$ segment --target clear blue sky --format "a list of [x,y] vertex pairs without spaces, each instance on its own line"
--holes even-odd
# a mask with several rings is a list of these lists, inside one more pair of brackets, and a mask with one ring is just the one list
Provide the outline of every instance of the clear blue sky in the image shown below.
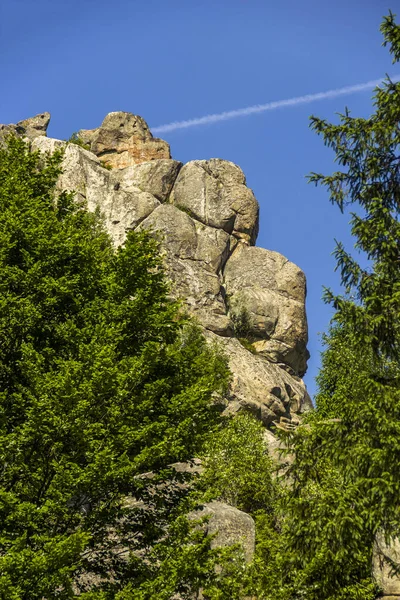
[[[381,47],[380,22],[390,7],[395,13],[397,2],[386,0],[158,0],[3,0],[0,7],[0,66],[2,90],[0,97],[0,123],[14,122],[44,111],[53,113],[48,135],[66,139],[77,129],[97,127],[108,112],[122,110],[141,115],[152,126],[359,83],[382,77],[387,73],[400,74],[393,67],[387,50]],[[308,282],[308,311],[311,359],[306,380],[312,394],[315,388],[314,379],[319,363],[320,344],[318,333],[327,329],[331,312],[321,301],[323,284],[338,290],[339,283],[331,254],[335,237],[351,245],[346,218],[330,205],[325,190],[307,185],[305,175],[311,171],[331,172],[335,167],[332,154],[309,129],[309,114],[331,119],[347,105],[356,116],[368,116],[372,110],[371,91],[308,105],[283,109],[208,126],[163,134],[171,145],[173,157],[184,162],[194,159],[218,157],[230,160],[240,165],[261,206],[261,218],[258,245],[281,252],[305,271]]]

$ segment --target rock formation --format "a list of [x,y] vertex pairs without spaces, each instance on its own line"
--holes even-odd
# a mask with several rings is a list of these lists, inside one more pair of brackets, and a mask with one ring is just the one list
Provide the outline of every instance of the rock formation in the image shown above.
[[205,526],[207,534],[214,536],[211,542],[211,548],[226,547],[235,544],[240,540],[242,544],[245,561],[250,563],[254,553],[255,537],[255,523],[251,516],[244,512],[225,503],[213,501],[208,504],[191,516],[194,518],[199,519],[203,517],[208,517],[209,519]]
[[40,136],[46,136],[47,129],[50,121],[50,114],[46,112],[21,121],[16,124],[0,125],[0,145],[2,144],[6,136],[12,134],[18,137],[26,137],[31,140]]
[[258,231],[259,207],[241,169],[229,161],[218,159],[192,161],[184,165],[170,158],[169,144],[153,137],[145,121],[140,117],[125,112],[115,112],[108,114],[98,129],[79,131],[79,142],[86,146],[45,137],[50,115],[45,113],[14,125],[0,126],[0,140],[10,133],[29,139],[33,150],[52,153],[56,148],[64,150],[63,172],[58,181],[58,188],[75,191],[77,198],[86,202],[90,210],[100,209],[104,216],[107,229],[116,245],[122,244],[129,230],[148,229],[158,237],[175,296],[183,299],[189,310],[204,328],[209,338],[219,343],[228,357],[233,375],[227,411],[250,410],[267,426],[273,423],[296,423],[300,414],[312,405],[301,377],[305,373],[308,356],[305,304],[306,284],[303,272],[279,253],[254,246]]
[[[302,412],[311,407],[311,401],[301,378],[306,370],[308,355],[305,304],[306,284],[303,272],[279,253],[255,246],[258,230],[259,205],[241,169],[231,162],[219,159],[192,161],[184,165],[170,157],[169,144],[153,137],[143,118],[128,113],[116,112],[108,114],[98,129],[79,131],[79,144],[45,137],[50,116],[46,113],[14,125],[0,126],[0,142],[9,133],[29,139],[33,151],[50,152],[60,148],[64,151],[63,171],[58,181],[59,189],[74,191],[78,200],[86,201],[89,210],[101,209],[106,227],[116,246],[123,244],[128,231],[146,229],[158,237],[175,297],[181,298],[203,328],[210,341],[218,344],[228,357],[232,378],[225,410],[232,413],[242,410],[251,411],[267,428],[273,424],[284,428],[296,425]],[[243,536],[245,556],[250,559],[254,546],[254,524],[249,516],[231,507],[212,502],[205,510],[211,516],[210,529],[217,528],[223,544]],[[274,433],[269,432],[267,438],[274,448]]]
[[122,112],[114,112],[107,115],[99,129],[79,131],[80,145],[45,137],[50,115],[45,113],[12,125],[0,125],[0,140],[10,133],[29,139],[33,150],[50,152],[60,148],[64,151],[63,172],[58,181],[59,189],[74,190],[78,199],[86,202],[90,210],[100,209],[104,216],[107,229],[116,245],[123,244],[128,230],[147,229],[159,238],[175,296],[183,299],[190,312],[196,317],[211,339],[218,341],[227,355],[233,375],[227,410],[233,412],[243,409],[249,410],[265,424],[297,422],[299,414],[312,406],[301,376],[305,373],[308,356],[305,304],[306,284],[303,272],[279,253],[254,246],[258,231],[259,207],[241,169],[229,161],[218,159],[192,161],[184,165],[170,158],[169,144],[153,137],[146,123],[141,117]]
[[170,146],[164,141],[153,137],[146,123],[141,117],[124,112],[112,112],[107,115],[99,128],[92,130],[80,130],[78,134],[80,139],[86,144],[93,153],[102,158],[103,162],[110,167],[121,169],[137,164],[157,159],[170,159]]

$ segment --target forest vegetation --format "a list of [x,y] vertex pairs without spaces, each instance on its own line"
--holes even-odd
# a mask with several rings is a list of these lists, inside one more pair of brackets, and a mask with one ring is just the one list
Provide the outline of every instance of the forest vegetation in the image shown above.
[[[400,84],[387,79],[374,93],[374,113],[365,120],[345,111],[334,124],[312,116],[311,127],[333,151],[339,170],[330,175],[311,173],[309,182],[326,187],[331,202],[349,219],[356,250],[352,253],[338,241],[335,252],[343,292],[325,291],[325,301],[331,303],[336,314],[325,337],[315,408],[294,431],[279,434],[286,449],[280,469],[267,453],[262,425],[249,414],[223,418],[218,398],[225,396],[230,377],[225,356],[204,338],[200,328],[171,297],[156,241],[146,232],[129,232],[125,246],[115,249],[98,213],[92,214],[69,193],[57,191],[56,183],[62,168],[62,150],[48,156],[30,151],[28,143],[13,137],[0,152],[0,599],[5,600],[81,599],[86,600],[167,600],[200,597],[211,600],[254,598],[258,600],[374,600],[381,593],[372,573],[374,545],[378,535],[389,544],[400,536]],[[253,563],[246,565],[239,547],[216,549],[204,532],[203,521],[192,511],[210,500],[221,500],[251,515],[256,524],[256,549]],[[381,31],[394,63],[400,62],[400,28],[391,12],[382,22]],[[172,464],[191,461],[202,459],[202,473],[178,472]],[[392,563],[393,575],[400,574],[400,565]]]

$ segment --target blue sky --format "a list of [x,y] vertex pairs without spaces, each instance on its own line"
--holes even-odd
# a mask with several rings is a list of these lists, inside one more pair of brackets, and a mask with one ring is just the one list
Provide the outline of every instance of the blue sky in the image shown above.
[[[53,113],[48,135],[64,139],[79,129],[97,127],[109,111],[124,110],[143,116],[151,127],[171,122],[365,82],[389,74],[400,75],[400,67],[393,67],[387,50],[381,47],[380,22],[390,7],[396,13],[396,6],[380,0],[119,0],[34,0],[3,0],[0,7],[0,67],[2,87],[0,98],[0,123],[14,122],[44,111]],[[332,310],[321,301],[322,286],[340,287],[332,253],[335,237],[352,246],[347,227],[348,218],[330,205],[325,191],[308,185],[305,177],[311,170],[329,174],[335,167],[332,154],[308,127],[311,113],[334,121],[347,105],[355,116],[367,116],[372,112],[371,90],[353,95],[275,111],[201,127],[167,133],[162,136],[171,144],[173,157],[184,162],[194,159],[218,157],[233,161],[241,166],[260,204],[261,216],[258,245],[281,252],[305,271],[308,283],[308,312],[311,356],[306,381],[312,394],[320,357],[319,333],[327,329]]]

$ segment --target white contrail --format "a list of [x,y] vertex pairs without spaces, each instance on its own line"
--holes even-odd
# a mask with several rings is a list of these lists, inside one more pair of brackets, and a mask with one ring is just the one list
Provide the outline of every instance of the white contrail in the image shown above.
[[[251,106],[244,108],[214,114],[210,114],[202,117],[179,121],[174,122],[156,127],[151,129],[154,134],[163,133],[198,126],[212,124],[217,122],[224,121],[276,109],[310,103],[321,100],[335,98],[341,96],[353,94],[374,88],[383,82],[384,78],[359,84],[307,95]],[[400,81],[400,75],[391,78],[392,83]]]

